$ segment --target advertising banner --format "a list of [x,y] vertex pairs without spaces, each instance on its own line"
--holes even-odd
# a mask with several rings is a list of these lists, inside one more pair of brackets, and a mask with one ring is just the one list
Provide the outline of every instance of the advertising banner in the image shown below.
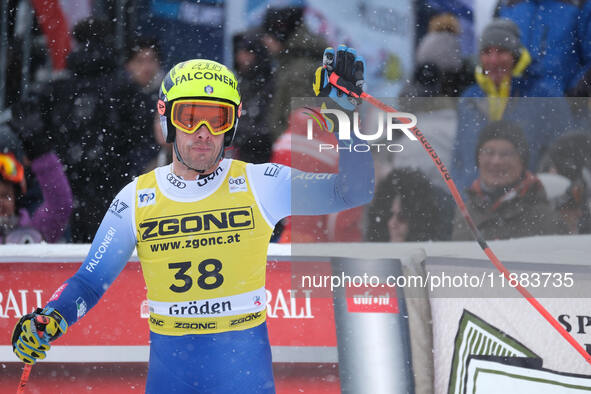
[[[587,294],[591,279],[587,267],[578,265],[530,263],[504,263],[510,273],[509,279],[503,277],[488,261],[472,259],[442,258],[426,259],[426,270],[431,279],[429,300],[432,318],[435,393],[473,393],[504,392],[497,386],[489,385],[503,378],[503,387],[520,388],[519,392],[557,392],[556,386],[568,387],[575,392],[588,389],[591,379],[591,367],[561,335],[515,289],[517,283],[528,289],[569,334],[590,353],[591,351],[591,300]],[[489,357],[488,361],[474,361],[482,357]]]
[[[148,321],[149,313],[144,282],[139,261],[130,261],[97,305],[79,322],[68,329],[68,334],[56,341],[47,361],[97,361],[130,362],[147,361],[148,331]],[[274,360],[280,362],[336,362],[336,338],[332,298],[328,293],[326,298],[314,297],[300,289],[291,289],[291,261],[269,261],[267,275],[267,313],[271,344],[274,349]],[[44,262],[40,259],[35,262],[0,263],[0,332],[10,332],[20,317],[45,304],[60,285],[78,270],[80,262]],[[6,362],[16,361],[11,349],[9,335],[1,335],[0,340],[0,360]],[[82,360],[74,356],[77,352],[69,347],[85,347],[86,360]],[[119,347],[121,351],[111,348],[112,352],[105,352],[106,347]]]

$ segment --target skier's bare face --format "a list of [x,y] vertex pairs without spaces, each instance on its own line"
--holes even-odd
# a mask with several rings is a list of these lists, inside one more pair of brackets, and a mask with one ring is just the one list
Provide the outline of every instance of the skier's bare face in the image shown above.
[[[222,147],[224,139],[224,134],[216,135],[212,135],[206,126],[202,125],[199,129],[192,134],[188,134],[177,128],[176,133],[176,140],[179,152],[187,165],[193,169],[204,170],[203,175],[207,175],[215,170],[218,164],[218,156]],[[185,179],[190,180],[195,179],[199,174],[178,161],[177,157],[173,153],[173,164],[175,173]]]

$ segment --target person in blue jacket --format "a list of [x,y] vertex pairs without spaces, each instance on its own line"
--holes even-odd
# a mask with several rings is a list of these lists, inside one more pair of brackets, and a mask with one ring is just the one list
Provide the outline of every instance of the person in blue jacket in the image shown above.
[[522,46],[519,29],[512,21],[505,19],[494,19],[484,30],[480,38],[479,62],[475,70],[476,82],[465,90],[458,104],[458,131],[455,137],[452,159],[452,176],[461,193],[476,179],[478,174],[474,154],[480,130],[491,121],[508,120],[517,122],[523,130],[529,145],[530,157],[527,167],[531,170],[535,170],[542,152],[559,136],[571,126],[572,119],[570,109],[558,88],[546,79],[539,78],[529,72],[531,57],[528,51]]
[[575,95],[574,87],[587,78],[583,74],[591,69],[591,1],[585,0],[570,1],[556,0],[499,0],[494,16],[512,20],[521,32],[522,43],[528,50],[532,57],[531,72],[546,80],[560,91],[560,95]]

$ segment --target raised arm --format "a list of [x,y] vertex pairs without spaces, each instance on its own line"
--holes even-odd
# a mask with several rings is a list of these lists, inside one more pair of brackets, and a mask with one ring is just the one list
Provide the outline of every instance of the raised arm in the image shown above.
[[373,197],[375,182],[373,160],[370,152],[356,152],[340,151],[339,156],[339,173],[316,173],[304,172],[285,166],[273,163],[254,165],[249,166],[249,177],[252,181],[259,202],[269,221],[273,225],[283,218],[292,215],[319,215],[337,212],[369,203]]
[[[291,215],[316,215],[332,213],[355,207],[370,202],[373,196],[375,182],[373,160],[369,150],[362,149],[356,153],[354,146],[363,142],[350,130],[341,130],[341,138],[350,134],[350,139],[342,139],[338,143],[339,161],[339,173],[308,173],[275,164],[252,165],[251,173],[257,187],[260,201],[269,218],[275,223],[282,218]],[[358,103],[352,98],[338,94],[337,90],[328,83],[331,71],[337,73],[350,89],[360,93],[362,89],[365,64],[363,58],[353,49],[340,45],[337,50],[326,48],[323,58],[323,67],[317,69],[314,90],[317,96],[326,97],[324,105],[330,108],[338,107],[340,111],[353,111]],[[322,155],[320,140],[318,145],[311,144],[308,148],[318,150],[314,156]],[[339,132],[336,125],[334,131]]]

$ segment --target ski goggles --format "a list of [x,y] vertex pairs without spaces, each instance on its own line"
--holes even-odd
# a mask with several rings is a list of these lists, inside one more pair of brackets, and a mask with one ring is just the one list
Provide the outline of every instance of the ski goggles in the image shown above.
[[24,169],[22,165],[18,161],[12,153],[0,153],[0,176],[4,179],[8,181],[16,183],[20,183],[24,178]]
[[219,135],[231,130],[235,122],[236,117],[234,105],[223,102],[192,99],[182,99],[173,102],[171,110],[171,121],[172,125],[186,133],[192,134],[203,125],[207,127],[212,135]]

